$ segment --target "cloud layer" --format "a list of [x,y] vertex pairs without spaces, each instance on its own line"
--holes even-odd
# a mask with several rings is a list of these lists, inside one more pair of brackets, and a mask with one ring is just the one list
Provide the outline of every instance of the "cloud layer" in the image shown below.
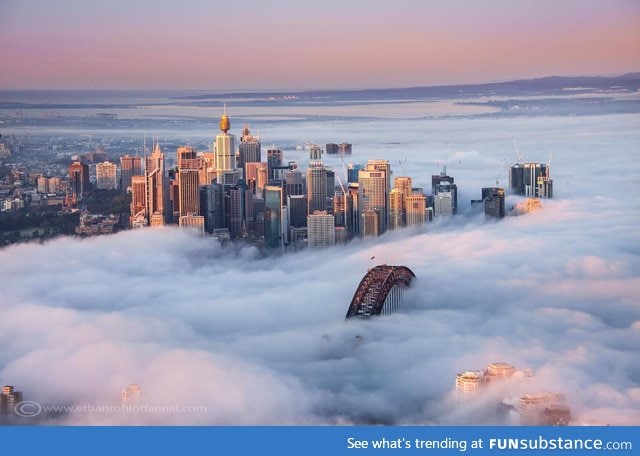
[[[585,118],[413,120],[398,124],[392,134],[380,129],[377,121],[353,121],[328,125],[311,123],[274,129],[276,139],[296,143],[326,136],[350,139],[354,144],[354,161],[380,157],[391,160],[396,175],[401,175],[400,160],[416,186],[430,187],[430,176],[445,162],[459,184],[462,209],[480,195],[480,187],[494,185],[503,159],[513,156],[510,138],[516,136],[528,160],[545,162],[552,149],[556,200],[544,201],[542,211],[497,222],[485,221],[482,215],[463,214],[455,220],[433,223],[423,231],[402,230],[375,240],[357,240],[344,247],[262,259],[252,246],[225,248],[180,229],[142,230],[83,240],[66,238],[40,245],[18,245],[0,251],[0,313],[0,381],[24,391],[26,399],[45,404],[119,404],[119,391],[132,382],[143,386],[143,403],[207,408],[194,411],[123,413],[69,413],[46,417],[45,422],[72,424],[301,424],[384,423],[466,424],[480,421],[495,402],[522,390],[566,392],[576,423],[640,424],[640,269],[639,252],[640,176],[635,165],[639,129],[637,116],[608,116]],[[367,321],[343,321],[355,287],[373,261],[405,265],[418,276],[397,314]],[[457,371],[482,368],[495,360],[535,369],[538,375],[530,383],[492,390],[463,406],[450,397]]]

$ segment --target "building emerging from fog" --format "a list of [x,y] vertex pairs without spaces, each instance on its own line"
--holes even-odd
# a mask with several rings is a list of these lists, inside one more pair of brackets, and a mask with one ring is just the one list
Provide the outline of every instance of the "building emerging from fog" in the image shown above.
[[549,164],[533,163],[518,163],[509,168],[509,182],[511,191],[518,195],[539,198],[553,198],[553,180],[549,177]]

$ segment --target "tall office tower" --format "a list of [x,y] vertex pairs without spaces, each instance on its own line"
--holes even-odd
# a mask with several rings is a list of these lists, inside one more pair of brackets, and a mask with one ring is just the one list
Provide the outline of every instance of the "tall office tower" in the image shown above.
[[[198,156],[197,151],[190,146],[182,146],[177,148],[177,169],[192,169],[199,170],[202,165],[202,159]],[[155,147],[159,150],[158,146]],[[147,167],[148,172],[149,167]],[[146,159],[149,161],[149,158]]]
[[452,214],[455,214],[457,211],[457,185],[453,182],[455,181],[453,177],[447,175],[446,166],[445,166],[440,174],[441,175],[432,175],[432,194],[435,198],[437,194],[443,192],[447,193],[451,193],[452,203]]
[[311,161],[307,171],[306,178],[307,192],[308,214],[312,214],[316,211],[325,211],[327,208],[327,198],[328,194],[327,183],[327,173],[326,169],[321,161]]
[[400,190],[402,194],[402,225],[405,226],[407,225],[406,216],[407,211],[406,207],[406,203],[405,199],[412,194],[412,181],[411,177],[399,176],[394,179],[394,188]]
[[358,203],[359,197],[359,185],[356,181],[352,183],[349,183],[347,191],[347,197],[349,198],[351,206],[351,217],[350,215],[351,223],[351,236],[360,236],[360,215]]
[[200,187],[200,214],[204,216],[205,229],[208,233],[212,233],[216,229],[220,229],[225,228],[225,216],[224,193],[224,188],[221,184],[213,183]]
[[15,391],[14,386],[10,385],[3,385],[0,395],[0,415],[5,414],[16,412],[15,407],[22,402],[23,398],[23,392]]
[[372,236],[376,237],[380,235],[379,229],[380,225],[379,218],[380,220],[379,210],[374,208],[375,209],[367,209],[361,212],[360,233],[362,237]]
[[[389,223],[388,224],[389,210],[389,193],[391,189],[390,182],[391,184],[391,175],[392,173],[390,164],[387,160],[379,159],[368,160],[365,170],[379,172],[384,172],[385,178],[384,207],[374,206],[378,208],[379,214],[380,227],[379,234],[383,234],[387,230]],[[362,184],[361,189],[362,191]]]
[[400,176],[395,178],[394,179],[394,188],[401,190],[404,198],[408,197],[412,192],[412,177]]
[[404,208],[405,206],[404,195],[401,189],[397,188],[391,189],[389,200],[390,207],[389,224],[389,229],[397,229],[403,227],[405,224],[405,215]]
[[283,247],[283,232],[282,228],[283,222],[282,205],[283,207],[282,191],[281,187],[267,185],[265,188],[264,206],[264,244],[266,248],[274,249]]
[[222,172],[227,171],[236,170],[235,136],[228,133],[230,126],[230,121],[225,109],[220,121],[220,127],[221,133],[217,134],[215,139],[214,150],[216,157],[216,166],[218,174],[218,183],[222,183]]
[[505,192],[503,188],[482,188],[482,197],[484,204],[485,215],[498,218],[503,218],[505,215]]
[[90,190],[89,171],[88,165],[77,161],[70,165],[68,170],[70,186],[71,190],[76,196],[79,199]]
[[176,208],[174,199],[174,214],[177,208],[178,218],[190,214],[198,214],[200,207],[199,197],[200,173],[203,164],[202,158],[198,156],[196,150],[189,146],[182,146],[177,149],[177,174],[176,172],[178,191],[177,206]]
[[357,183],[358,181],[358,174],[361,169],[363,169],[363,166],[359,164],[354,164],[350,163],[349,165],[348,163],[347,171],[348,183]]
[[456,375],[456,382],[455,380],[456,391],[462,399],[466,396],[475,394],[478,390],[482,388],[485,382],[484,372],[480,370],[478,371],[465,371]]
[[359,195],[358,206],[362,219],[362,214],[369,210],[376,209],[379,226],[378,225],[377,235],[383,234],[386,230],[388,226],[387,220],[389,191],[388,190],[388,182],[387,173],[383,170],[378,170],[368,166],[367,169],[359,171]]
[[99,189],[109,190],[113,190],[117,189],[117,168],[116,164],[105,161],[96,165],[96,188]]
[[443,216],[453,216],[453,196],[451,192],[446,192],[442,191],[435,195],[434,196],[434,216],[438,217]]
[[329,155],[338,154],[338,145],[334,143],[327,143],[326,146],[325,151],[326,149],[326,154]]
[[148,224],[148,214],[146,205],[147,203],[147,183],[144,176],[132,176],[131,192],[132,198],[130,206],[130,226],[133,228],[137,228],[145,226]]
[[246,186],[243,181],[239,181],[237,185],[229,189],[229,221],[228,226],[231,239],[237,239],[243,237],[246,231],[245,220],[245,196]]
[[426,220],[426,196],[422,193],[414,192],[405,198],[405,205],[406,225],[409,226],[423,225]]
[[238,160],[237,167],[243,170],[243,173],[246,177],[246,172],[245,163],[252,163],[261,162],[261,145],[259,136],[250,135],[250,131],[247,125],[244,125],[243,131],[239,148]]
[[142,175],[142,157],[132,157],[128,155],[120,156],[121,179],[120,180],[120,190],[125,194],[131,186],[131,180],[132,176]]
[[289,227],[302,228],[307,226],[307,199],[306,195],[287,195],[287,209],[289,213]]
[[182,216],[192,213],[198,214],[200,209],[199,194],[199,173],[197,169],[178,169],[178,189],[179,215]]
[[200,236],[204,236],[205,230],[205,217],[198,215],[195,213],[188,213],[188,214],[180,216],[179,221],[179,227],[192,228],[196,229]]
[[284,178],[286,189],[286,195],[304,195],[304,181],[302,173],[298,169],[288,171],[284,174]]
[[353,202],[351,196],[348,192],[342,193],[341,190],[335,192],[333,208],[333,212],[335,219],[335,225],[346,228],[347,237],[351,235],[353,231]]
[[352,144],[348,143],[342,143],[338,145],[338,153],[342,155],[351,155],[352,153]]
[[322,156],[323,152],[319,145],[315,144],[311,144],[309,147],[309,157],[310,161],[317,161],[322,160]]
[[152,226],[161,226],[165,225],[167,204],[167,192],[165,186],[164,155],[160,148],[159,144],[156,144],[151,155],[146,157],[145,170],[145,174],[147,182],[147,201],[146,205],[150,220]]
[[324,211],[316,211],[312,214],[308,215],[307,220],[308,246],[312,248],[322,247],[334,245],[336,241],[335,236],[334,216]]
[[216,163],[215,162],[216,158],[215,153],[202,153],[200,156],[202,165],[200,169],[199,180],[201,185],[206,185],[211,184],[214,179],[216,179],[217,175]]
[[268,177],[269,181],[270,180],[275,178],[273,170],[282,166],[283,160],[283,155],[282,150],[273,147],[267,150]]
[[509,171],[509,180],[511,190],[516,194],[524,196],[542,198],[553,198],[553,181],[549,175],[549,167],[547,164],[533,163],[519,163],[512,166]]

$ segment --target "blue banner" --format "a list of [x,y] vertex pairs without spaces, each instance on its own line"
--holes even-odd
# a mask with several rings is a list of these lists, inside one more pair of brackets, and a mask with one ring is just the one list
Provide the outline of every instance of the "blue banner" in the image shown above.
[[640,427],[416,427],[240,427],[10,427],[0,427],[2,454],[34,455],[39,454],[91,455],[189,455],[193,454],[216,455],[245,455],[266,454],[289,455],[356,455],[377,453],[414,455],[419,454],[506,454],[510,453],[543,454],[547,453],[582,454],[604,451],[630,455],[640,452]]

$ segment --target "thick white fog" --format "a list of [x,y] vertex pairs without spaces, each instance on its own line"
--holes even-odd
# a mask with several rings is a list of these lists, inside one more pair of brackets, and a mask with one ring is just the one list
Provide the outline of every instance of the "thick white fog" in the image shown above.
[[[222,248],[213,241],[176,228],[139,230],[91,239],[62,238],[42,245],[19,245],[0,250],[0,383],[15,385],[30,400],[49,405],[120,404],[120,390],[131,383],[141,384],[145,404],[207,407],[196,412],[72,413],[41,417],[41,423],[74,424],[342,424],[359,423],[468,424],[485,422],[495,402],[522,392],[552,391],[566,393],[575,423],[640,425],[640,119],[638,115],[485,119],[459,118],[396,120],[366,119],[271,124],[262,128],[263,150],[269,145],[352,141],[354,153],[348,162],[363,163],[372,158],[389,158],[395,176],[410,174],[415,186],[430,190],[430,178],[444,164],[459,186],[459,205],[463,212],[484,186],[506,185],[507,167],[517,159],[511,139],[516,137],[526,161],[547,162],[551,151],[555,199],[543,202],[542,211],[498,221],[485,221],[484,215],[463,214],[449,221],[430,223],[423,232],[408,229],[330,249],[263,258],[251,247]],[[364,321],[343,321],[352,296],[367,268],[382,263],[407,265],[417,276],[398,314]],[[535,369],[536,377],[525,384],[488,392],[461,406],[452,396],[456,372],[483,368],[495,360]],[[306,152],[285,149],[285,159],[306,163]],[[326,159],[340,173],[340,159]]]

